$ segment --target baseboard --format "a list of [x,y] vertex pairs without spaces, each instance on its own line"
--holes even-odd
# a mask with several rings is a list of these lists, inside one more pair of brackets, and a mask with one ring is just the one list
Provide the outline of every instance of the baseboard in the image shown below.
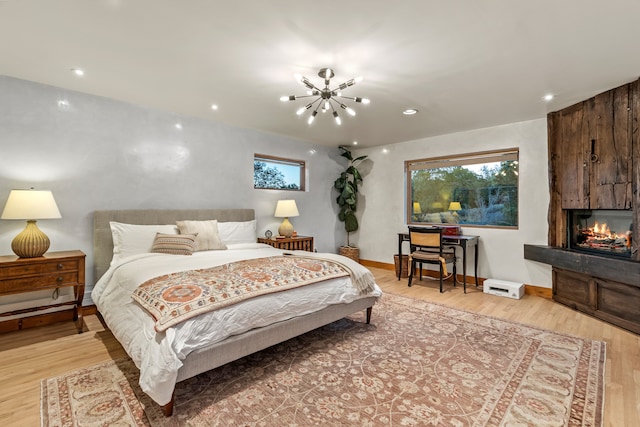
[[[552,289],[533,285],[525,284],[525,294],[550,299],[552,299]],[[360,259],[360,263],[365,266],[369,267],[395,271],[395,265],[390,263],[386,263],[370,260]],[[469,287],[470,283],[472,287],[475,283],[475,277],[471,276],[467,276],[466,282]],[[436,272],[426,270],[422,273],[431,277],[437,277]],[[482,286],[486,278],[478,277],[479,286]],[[456,279],[461,283],[463,276],[458,274]]]
[[541,297],[549,299],[552,299],[552,289],[543,287],[525,284],[525,294],[528,295],[532,295]]
[[360,263],[365,266],[368,267],[378,268],[388,270],[395,270],[395,265],[393,264],[386,263],[375,261],[360,259]]
[[[367,267],[379,268],[396,272],[394,263],[392,264],[375,261],[360,259],[360,263]],[[437,272],[433,270],[423,269],[423,276],[427,276],[437,278]],[[472,285],[470,286],[475,286],[475,277],[471,276],[467,276],[467,281],[466,279],[467,286]],[[462,284],[463,275],[457,274],[457,281]],[[481,287],[485,279],[478,277],[478,285]],[[407,278],[405,275],[402,279],[406,280]]]

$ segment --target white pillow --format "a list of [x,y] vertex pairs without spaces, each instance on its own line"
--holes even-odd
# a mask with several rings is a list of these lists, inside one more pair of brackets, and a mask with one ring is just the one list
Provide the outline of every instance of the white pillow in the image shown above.
[[225,245],[243,243],[256,243],[257,239],[256,220],[250,220],[252,221],[236,222],[218,222],[218,231],[220,239]]
[[178,229],[175,224],[159,225],[144,225],[130,224],[115,222],[110,222],[110,227],[112,232],[113,248],[113,256],[111,264],[126,257],[138,254],[151,252],[156,233],[169,234],[178,234]]

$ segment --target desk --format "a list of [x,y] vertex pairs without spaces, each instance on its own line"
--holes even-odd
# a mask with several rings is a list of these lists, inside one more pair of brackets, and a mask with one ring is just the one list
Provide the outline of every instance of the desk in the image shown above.
[[[478,285],[478,276],[477,272],[478,268],[478,244],[479,236],[457,235],[443,235],[443,244],[450,246],[458,246],[462,248],[463,254],[462,260],[463,262],[463,279],[465,287],[466,285],[466,277],[467,249],[472,246],[475,248],[474,259],[474,271],[476,288]],[[405,241],[409,241],[409,233],[398,233],[398,251],[400,262],[402,259],[402,243]],[[401,267],[398,273],[398,281],[401,277]]]

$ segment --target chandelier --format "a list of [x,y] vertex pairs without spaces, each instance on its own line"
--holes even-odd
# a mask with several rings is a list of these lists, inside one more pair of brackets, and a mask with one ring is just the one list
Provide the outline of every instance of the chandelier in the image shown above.
[[308,125],[312,124],[319,110],[324,113],[331,111],[334,118],[337,124],[341,125],[341,119],[337,110],[342,109],[352,116],[356,116],[356,112],[350,107],[344,104],[341,100],[348,100],[364,104],[369,104],[370,100],[366,98],[343,96],[341,91],[362,81],[362,77],[353,78],[339,85],[332,89],[330,88],[331,80],[334,76],[334,71],[330,68],[322,68],[318,73],[319,77],[324,78],[324,88],[322,89],[310,82],[308,78],[298,74],[295,75],[296,80],[308,88],[307,94],[299,96],[294,95],[281,97],[280,100],[284,102],[289,101],[294,101],[298,99],[314,97],[314,100],[297,110],[296,114],[301,115],[306,111],[315,107],[308,119]]

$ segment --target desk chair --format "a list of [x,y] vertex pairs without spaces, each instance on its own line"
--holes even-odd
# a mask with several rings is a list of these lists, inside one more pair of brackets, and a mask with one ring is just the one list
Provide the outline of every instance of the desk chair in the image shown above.
[[[443,246],[443,242],[442,235],[443,229],[438,227],[409,227],[409,233],[410,253],[409,258],[410,266],[408,282],[408,286],[411,287],[416,264],[419,264],[419,277],[422,281],[422,263],[435,264],[439,266],[439,276],[440,292],[443,293],[443,279],[446,274],[446,264],[453,264],[453,269],[452,273],[455,288],[457,282],[457,278],[455,248]],[[466,292],[466,286],[464,291]]]

